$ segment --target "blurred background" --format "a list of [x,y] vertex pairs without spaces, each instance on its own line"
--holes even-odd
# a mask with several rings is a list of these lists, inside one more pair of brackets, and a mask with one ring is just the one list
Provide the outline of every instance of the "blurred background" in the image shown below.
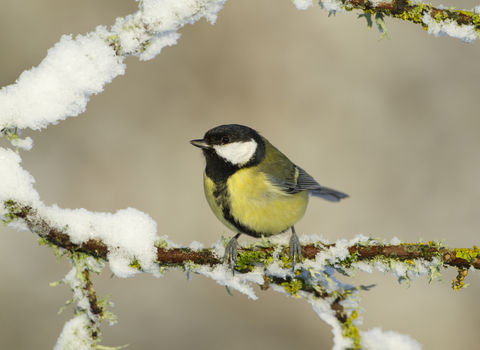
[[[198,240],[208,247],[224,233],[231,235],[212,214],[203,196],[202,179],[204,161],[200,151],[188,143],[216,125],[228,123],[245,124],[259,131],[322,184],[347,193],[352,197],[338,204],[312,199],[304,219],[296,227],[299,234],[321,234],[332,242],[359,234],[390,239],[396,236],[407,242],[444,239],[447,246],[468,247],[480,243],[480,120],[479,115],[480,43],[464,44],[455,39],[430,37],[420,26],[386,17],[389,39],[380,40],[375,28],[366,33],[366,19],[357,19],[357,12],[328,17],[328,13],[317,6],[298,12],[290,0],[228,0],[213,27],[204,20],[179,30],[182,35],[177,45],[165,48],[154,60],[141,62],[136,58],[126,58],[127,72],[106,86],[103,93],[92,97],[85,113],[38,132],[27,130],[21,135],[34,138],[34,149],[21,152],[24,166],[36,180],[35,186],[46,205],[111,212],[131,206],[148,213],[158,224],[158,234],[185,245]],[[305,302],[254,287],[259,298],[256,302],[237,292],[230,296],[223,287],[199,275],[188,282],[184,273],[170,270],[161,280],[145,274],[128,279],[111,278],[109,269],[92,279],[100,298],[110,293],[119,322],[113,327],[102,324],[103,345],[116,346],[131,343],[130,349],[218,349],[332,348],[331,328],[323,323]],[[467,276],[468,289],[454,293],[449,286],[456,270],[444,270],[444,282],[427,283],[425,278],[414,280],[410,288],[388,275],[357,273],[353,285],[377,283],[377,287],[363,294],[363,331],[378,326],[410,335],[428,349],[477,348],[480,340],[478,329],[480,280],[475,276]],[[2,349],[52,349],[66,321],[74,317],[71,307],[58,316],[57,312],[72,295],[68,285],[49,287],[50,282],[61,280],[70,268],[67,258],[56,264],[52,249],[38,246],[36,236],[0,226],[0,336]],[[9,0],[0,2],[0,86],[12,85],[23,71],[38,65],[63,34],[85,34],[99,25],[112,25],[117,17],[135,13],[138,4],[132,0]],[[443,5],[469,9],[479,4],[472,0],[457,0]],[[9,146],[2,137],[0,147]]]

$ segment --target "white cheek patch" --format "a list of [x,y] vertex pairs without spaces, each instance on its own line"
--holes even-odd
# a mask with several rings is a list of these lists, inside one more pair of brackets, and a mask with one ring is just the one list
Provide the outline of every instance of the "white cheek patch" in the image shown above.
[[246,163],[251,159],[255,152],[257,147],[257,143],[252,139],[250,141],[244,142],[234,142],[229,144],[221,145],[217,145],[213,146],[217,154],[234,165],[242,165]]

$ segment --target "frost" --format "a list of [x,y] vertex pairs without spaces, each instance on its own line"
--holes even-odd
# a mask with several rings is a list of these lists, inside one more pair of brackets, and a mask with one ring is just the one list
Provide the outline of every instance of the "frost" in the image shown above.
[[142,19],[144,23],[150,26],[155,26],[155,29],[160,32],[166,31],[188,24],[192,24],[203,16],[213,24],[217,17],[216,13],[221,9],[225,0],[207,1],[209,0],[185,0],[181,1],[175,0],[143,0],[141,3],[141,9],[143,13]]
[[341,6],[343,6],[342,2],[339,0],[322,0],[320,3],[321,7],[325,9],[329,12],[334,14],[338,12],[339,13],[343,13],[348,12]]
[[398,262],[398,263],[393,264],[392,275],[396,277],[402,277],[406,275],[407,270],[406,263],[402,262]]
[[392,331],[388,331],[384,332],[379,328],[374,328],[364,332],[360,332],[361,336],[361,344],[363,349],[370,350],[399,350],[397,349],[406,350],[421,350],[422,348],[421,344],[420,344],[407,335],[405,335]]
[[253,290],[251,283],[254,283],[262,285],[264,283],[263,276],[263,269],[259,267],[256,268],[251,272],[243,274],[239,273],[232,274],[232,270],[226,265],[218,265],[213,268],[209,266],[201,265],[199,266],[189,266],[187,268],[196,273],[204,275],[215,280],[218,284],[223,285],[247,295],[251,299],[258,299]]
[[225,253],[225,247],[221,238],[220,240],[213,244],[212,245],[213,250],[212,253],[216,259],[222,259]]
[[197,252],[202,250],[203,248],[204,250],[204,245],[202,243],[195,241],[193,241],[189,246],[189,248],[193,251]]
[[[334,338],[334,345],[332,350],[342,350],[350,348],[353,344],[352,340],[347,338],[343,337],[343,329],[340,323],[336,317],[335,318],[334,312],[331,307],[331,304],[328,299],[316,298],[311,298],[309,294],[303,291],[299,291],[299,296],[304,297],[312,307],[313,311],[326,323],[332,327],[332,331]],[[291,296],[286,291],[284,287],[276,285],[271,286],[274,291],[283,293],[288,296]]]
[[312,1],[313,0],[293,0],[294,5],[296,6],[297,10],[305,10],[312,6],[313,6]]
[[385,274],[387,272],[387,268],[386,264],[380,261],[374,261],[373,267],[378,271]]
[[155,242],[155,246],[159,247],[159,246],[166,250],[180,247],[180,245],[168,239],[169,236],[167,235],[162,235],[164,236],[156,237]]
[[369,263],[363,261],[360,261],[353,263],[352,266],[359,269],[360,270],[368,273],[372,273],[373,272],[373,268],[372,267]]
[[86,314],[82,314],[72,319],[65,324],[61,334],[58,339],[56,344],[53,350],[89,350],[94,347],[94,343],[91,337],[90,330],[89,331],[90,320]]
[[387,4],[393,2],[390,0],[373,0],[369,1],[372,3],[372,6],[376,6],[380,4],[380,3],[384,3]]
[[459,25],[454,21],[448,19],[442,22],[436,22],[434,18],[431,17],[431,13],[428,12],[423,15],[422,22],[428,26],[427,32],[437,37],[443,36],[447,35],[452,37],[462,39],[462,42],[469,43],[473,42],[478,36],[473,25]]
[[140,57],[141,60],[148,60],[153,59],[156,55],[160,54],[162,48],[169,46],[175,45],[180,36],[181,35],[173,31],[169,31],[165,33],[160,33],[153,36],[145,50]]
[[395,237],[390,240],[389,244],[394,245],[398,245],[402,243],[402,242],[399,238],[395,236]]
[[307,301],[312,307],[315,313],[326,323],[332,327],[332,331],[334,339],[334,345],[332,350],[342,350],[347,349],[352,347],[353,343],[351,339],[343,337],[343,329],[337,318],[334,315],[329,303],[325,300],[320,298],[316,299],[309,298]]
[[29,137],[28,137],[24,139],[19,139],[19,138],[11,140],[12,145],[18,148],[22,148],[24,150],[30,150],[33,146],[33,139]]

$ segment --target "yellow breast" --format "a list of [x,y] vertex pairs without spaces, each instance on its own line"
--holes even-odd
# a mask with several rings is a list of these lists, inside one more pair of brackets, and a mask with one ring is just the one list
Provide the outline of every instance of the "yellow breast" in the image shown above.
[[270,182],[267,175],[252,168],[243,168],[228,178],[226,185],[227,194],[223,204],[215,200],[213,193],[217,186],[205,175],[205,193],[210,206],[213,212],[222,223],[234,232],[239,230],[233,224],[224,218],[224,205],[227,205],[231,216],[243,226],[253,231],[255,237],[275,235],[288,229],[304,216],[308,202],[308,192],[304,191],[293,194],[288,194]]

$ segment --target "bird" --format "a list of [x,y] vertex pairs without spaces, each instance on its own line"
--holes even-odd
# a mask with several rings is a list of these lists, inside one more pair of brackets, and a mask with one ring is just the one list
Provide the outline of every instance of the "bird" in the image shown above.
[[267,237],[280,234],[291,229],[289,256],[292,260],[292,271],[294,271],[297,258],[302,263],[301,245],[295,230],[294,225],[304,216],[310,195],[335,202],[348,197],[347,194],[322,186],[304,170],[291,161],[265,138],[252,128],[237,124],[228,124],[215,127],[207,131],[202,139],[190,140],[192,145],[202,149],[206,164],[203,178],[205,195],[208,203],[215,216],[228,228],[237,234],[227,243],[222,263],[227,263],[234,275],[237,262],[238,239],[242,233],[255,238]]

